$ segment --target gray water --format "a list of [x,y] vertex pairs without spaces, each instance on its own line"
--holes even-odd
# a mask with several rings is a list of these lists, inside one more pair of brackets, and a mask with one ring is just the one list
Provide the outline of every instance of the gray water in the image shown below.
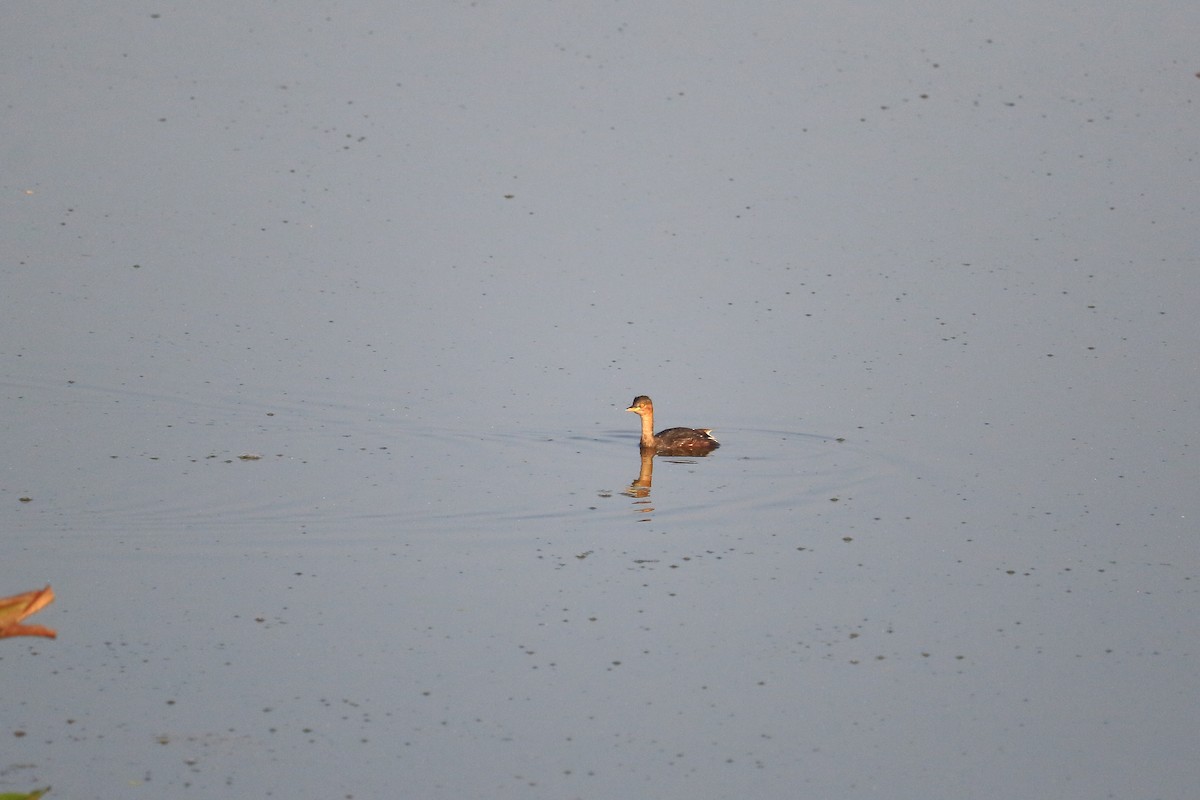
[[[1197,429],[1197,221],[1200,197],[1196,3],[638,4],[238,4],[223,10],[116,3],[20,4],[2,28],[0,411],[0,596],[52,584],[59,599],[32,621],[58,629],[59,639],[0,641],[0,793],[53,785],[52,797],[775,798],[1191,798],[1197,781]],[[723,446],[708,458],[639,460],[631,398],[653,396],[660,424],[712,427]]]

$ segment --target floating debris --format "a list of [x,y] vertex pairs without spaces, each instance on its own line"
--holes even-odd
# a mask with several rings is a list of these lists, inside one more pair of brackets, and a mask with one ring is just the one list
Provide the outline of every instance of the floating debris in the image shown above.
[[48,584],[44,589],[26,592],[21,594],[0,598],[0,638],[23,636],[37,636],[56,639],[56,631],[42,626],[23,625],[19,624],[26,618],[46,607],[54,600],[54,592]]

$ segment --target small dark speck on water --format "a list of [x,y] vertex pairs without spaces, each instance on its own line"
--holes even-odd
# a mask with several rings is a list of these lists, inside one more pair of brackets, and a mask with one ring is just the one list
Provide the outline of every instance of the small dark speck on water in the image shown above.
[[28,496],[23,496],[19,498],[19,502],[25,503],[28,503],[32,501],[32,498]]

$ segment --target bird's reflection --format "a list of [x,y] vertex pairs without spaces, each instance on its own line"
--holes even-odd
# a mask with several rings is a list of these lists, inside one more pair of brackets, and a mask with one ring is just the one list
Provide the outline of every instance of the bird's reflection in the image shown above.
[[631,484],[626,494],[635,498],[645,498],[649,496],[652,483],[654,451],[649,449],[641,449],[640,468],[638,476]]
[[643,522],[654,510],[650,498],[653,475],[654,459],[656,455],[665,456],[674,463],[696,463],[694,459],[707,457],[707,454],[694,452],[676,453],[668,451],[656,451],[651,448],[640,448],[640,464],[638,476],[623,493],[634,499],[634,510],[638,513],[647,515]]

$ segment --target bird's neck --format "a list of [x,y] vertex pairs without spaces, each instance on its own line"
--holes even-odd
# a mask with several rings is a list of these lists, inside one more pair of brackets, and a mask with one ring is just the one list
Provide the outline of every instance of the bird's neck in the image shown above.
[[641,446],[646,447],[653,447],[655,444],[653,426],[653,411],[639,415],[641,419]]

